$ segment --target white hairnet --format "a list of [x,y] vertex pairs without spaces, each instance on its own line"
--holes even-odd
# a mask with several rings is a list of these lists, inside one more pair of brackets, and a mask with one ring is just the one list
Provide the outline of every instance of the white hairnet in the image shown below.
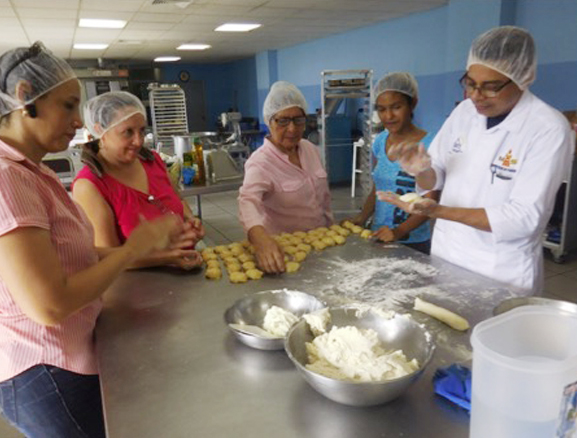
[[278,81],[273,84],[264,102],[263,109],[263,113],[264,121],[267,126],[270,126],[270,121],[275,114],[285,109],[293,107],[298,107],[302,109],[306,115],[307,111],[307,103],[301,91],[294,85],[285,81]]
[[402,93],[414,99],[418,99],[418,85],[416,80],[413,75],[407,72],[393,72],[386,75],[378,81],[374,95],[376,100],[380,95],[386,91],[393,91]]
[[96,139],[100,138],[109,130],[136,114],[142,114],[146,121],[146,111],[144,105],[137,97],[130,93],[122,91],[112,91],[95,97],[86,102],[84,109],[84,120],[85,126]]
[[523,90],[529,87],[536,78],[536,68],[537,62],[535,45],[532,37],[529,32],[521,28],[513,26],[500,26],[492,29],[477,37],[472,44],[469,54],[467,65],[467,69],[473,64],[480,64],[495,70],[511,79],[519,88]]
[[[76,78],[76,74],[67,62],[53,54],[40,42],[36,42],[30,47],[13,49],[3,54],[0,58],[0,116],[3,116],[34,102],[35,100],[68,80]],[[25,81],[28,87],[23,97],[16,96],[16,88],[21,81]]]

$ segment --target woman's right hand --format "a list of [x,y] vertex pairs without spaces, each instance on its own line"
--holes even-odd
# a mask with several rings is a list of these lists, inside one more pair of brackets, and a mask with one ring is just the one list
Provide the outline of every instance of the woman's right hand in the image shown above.
[[266,236],[262,236],[255,242],[253,244],[255,248],[255,254],[258,266],[266,273],[280,273],[285,272],[284,252],[275,240],[267,234]]
[[132,249],[135,258],[140,258],[145,256],[156,250],[162,250],[168,248],[173,241],[176,241],[183,230],[183,223],[176,215],[168,214],[153,220],[147,220],[141,217],[141,222],[132,232],[123,246]]
[[394,161],[398,161],[404,171],[413,176],[415,176],[431,168],[431,158],[422,143],[401,142],[392,146],[391,147],[388,153],[389,158]]

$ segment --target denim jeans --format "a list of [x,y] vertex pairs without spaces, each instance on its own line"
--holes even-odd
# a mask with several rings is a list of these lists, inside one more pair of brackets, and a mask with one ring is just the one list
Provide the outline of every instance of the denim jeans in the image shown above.
[[98,375],[82,375],[52,366],[44,365],[37,365],[9,380],[0,383],[0,411],[9,422],[28,438],[105,438],[104,425]]

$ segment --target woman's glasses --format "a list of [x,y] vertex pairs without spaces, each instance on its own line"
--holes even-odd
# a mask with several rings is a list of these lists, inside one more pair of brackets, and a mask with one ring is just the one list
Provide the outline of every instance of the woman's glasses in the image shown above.
[[275,121],[278,126],[283,127],[287,127],[291,122],[296,126],[303,126],[306,124],[307,118],[304,116],[300,116],[298,117],[288,118],[284,117],[280,118],[274,118]]

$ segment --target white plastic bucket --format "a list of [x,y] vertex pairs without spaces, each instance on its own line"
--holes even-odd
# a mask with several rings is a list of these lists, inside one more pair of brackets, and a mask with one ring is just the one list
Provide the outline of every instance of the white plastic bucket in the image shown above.
[[544,306],[523,306],[487,320],[477,325],[472,332],[471,341],[473,347],[472,398],[470,438],[566,438],[576,436],[577,398],[577,316]]

